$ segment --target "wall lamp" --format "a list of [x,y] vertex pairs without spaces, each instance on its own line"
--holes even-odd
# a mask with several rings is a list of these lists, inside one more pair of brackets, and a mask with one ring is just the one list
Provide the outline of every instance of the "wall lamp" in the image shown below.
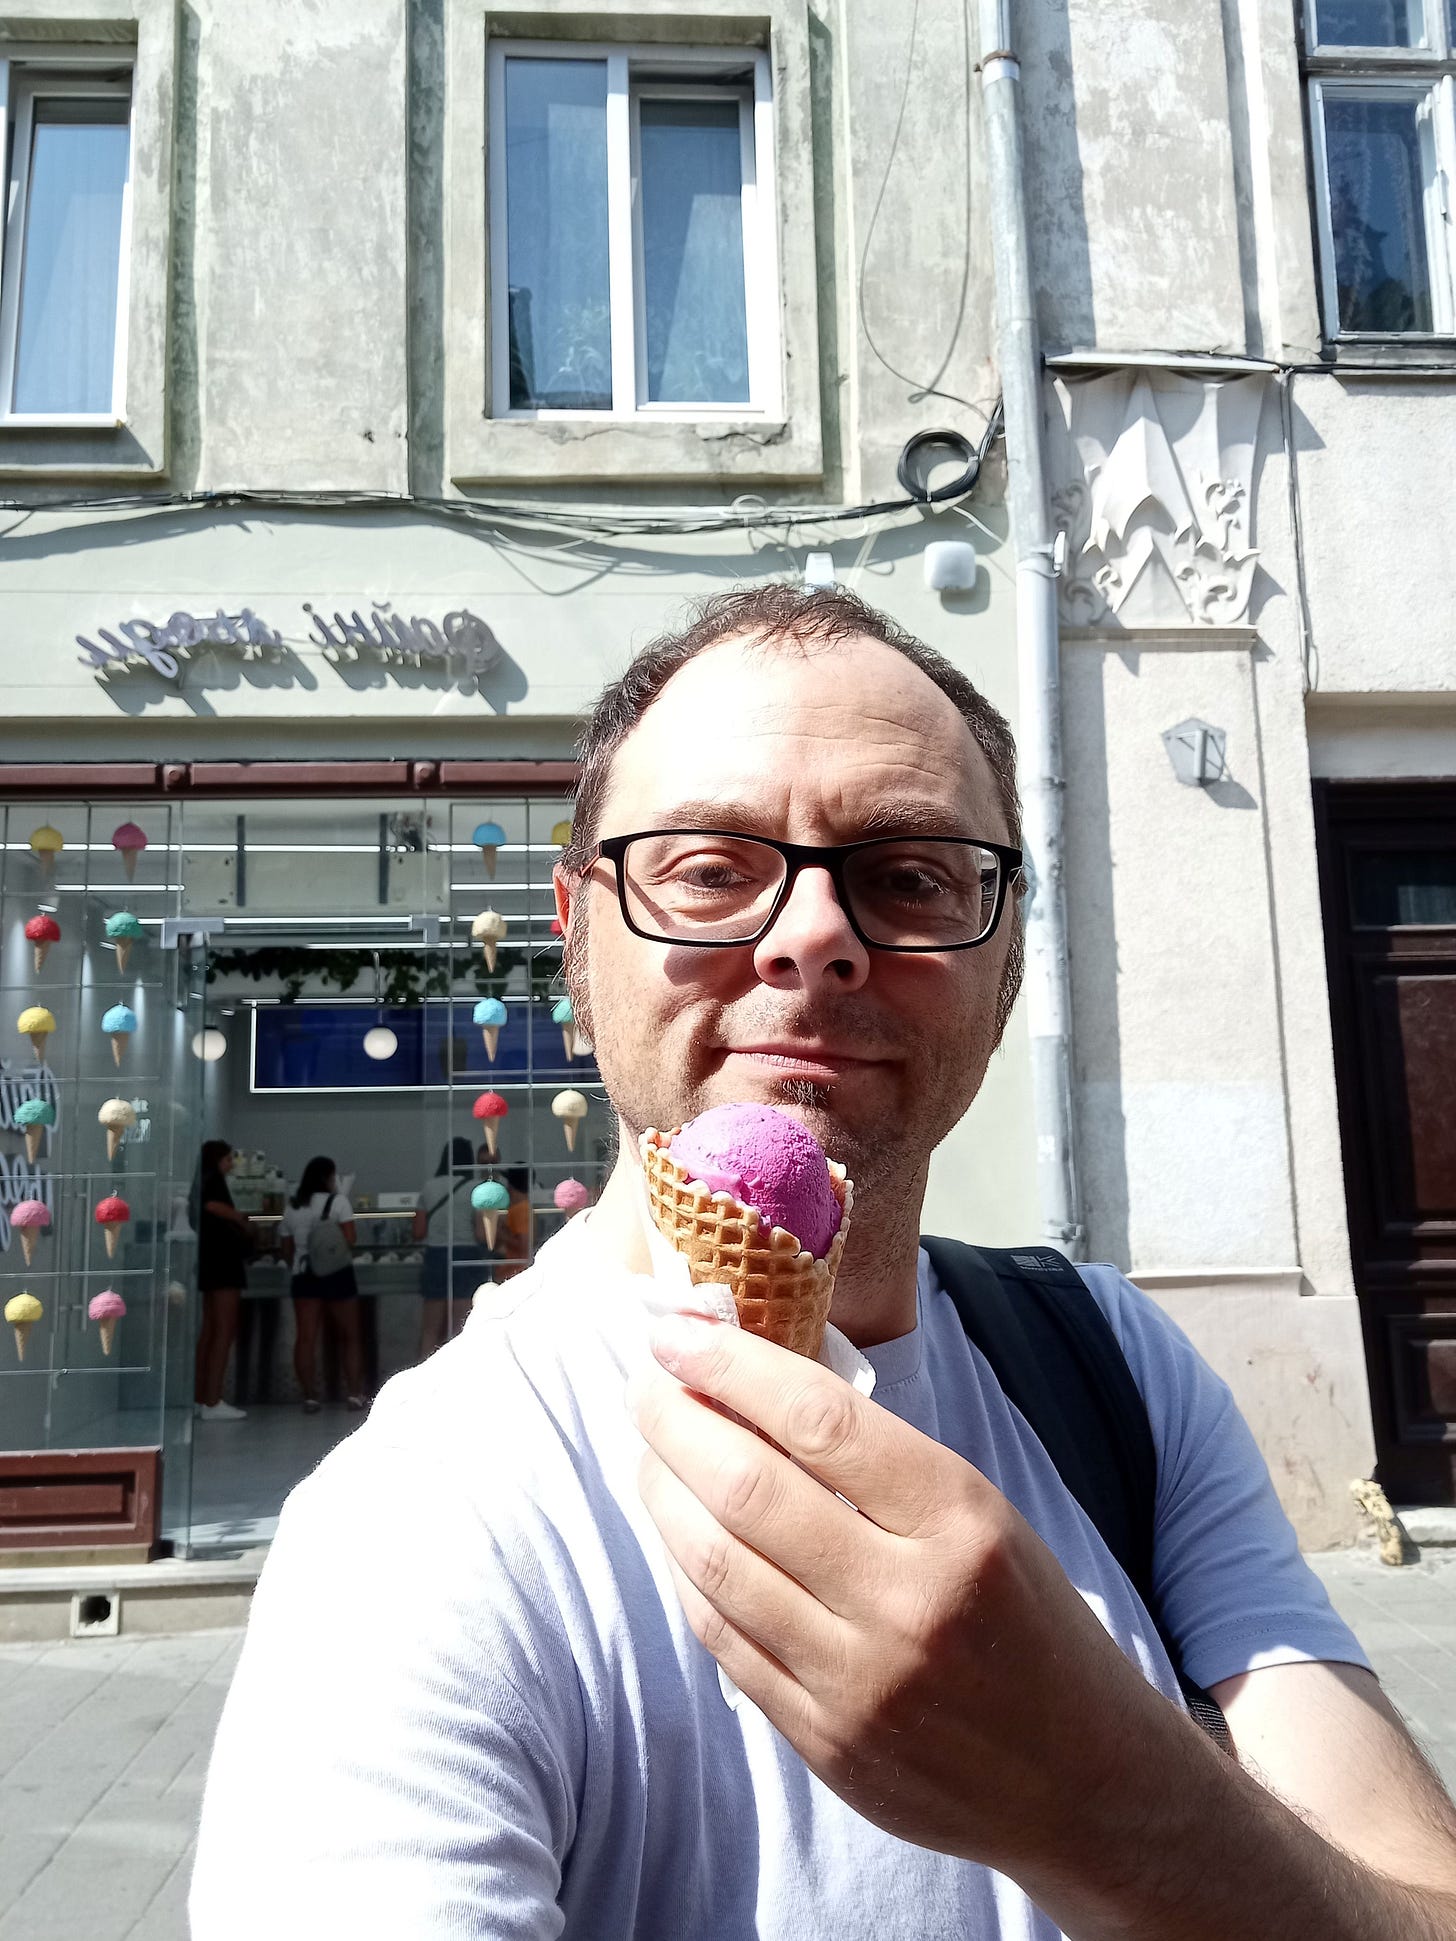
[[1195,718],[1190,718],[1163,732],[1162,739],[1178,782],[1189,787],[1205,787],[1222,779],[1226,771],[1226,732]]

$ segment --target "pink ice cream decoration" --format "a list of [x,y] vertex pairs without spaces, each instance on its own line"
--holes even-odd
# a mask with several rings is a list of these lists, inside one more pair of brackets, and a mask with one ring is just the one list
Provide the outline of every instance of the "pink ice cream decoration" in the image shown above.
[[682,1129],[668,1147],[670,1157],[712,1192],[725,1191],[744,1205],[754,1208],[769,1225],[780,1227],[797,1238],[802,1248],[822,1260],[840,1226],[841,1206],[831,1184],[826,1156],[815,1138],[795,1120],[769,1106],[733,1104],[711,1108]]
[[557,1210],[572,1215],[590,1205],[591,1193],[584,1183],[574,1178],[568,1178],[561,1181],[554,1190],[553,1199]]
[[127,1311],[123,1298],[113,1290],[106,1290],[97,1294],[90,1302],[88,1308],[88,1317],[94,1321],[124,1318]]

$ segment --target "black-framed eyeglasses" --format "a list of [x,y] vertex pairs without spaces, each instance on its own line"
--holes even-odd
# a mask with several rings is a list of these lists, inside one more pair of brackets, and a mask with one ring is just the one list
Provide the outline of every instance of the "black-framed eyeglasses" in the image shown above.
[[851,929],[866,947],[897,952],[940,952],[973,948],[992,937],[1022,862],[1021,850],[973,838],[952,836],[885,836],[834,846],[801,845],[724,830],[670,828],[611,837],[598,842],[592,856],[614,865],[618,899],[627,928],[644,940],[697,947],[739,947],[756,944],[777,921],[803,868],[826,869]]

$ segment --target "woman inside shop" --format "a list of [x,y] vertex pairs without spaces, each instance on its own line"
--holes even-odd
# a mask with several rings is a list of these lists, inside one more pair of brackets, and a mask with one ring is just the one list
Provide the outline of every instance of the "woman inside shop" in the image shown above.
[[467,1319],[475,1289],[483,1278],[490,1255],[480,1239],[470,1194],[477,1176],[470,1140],[457,1134],[442,1150],[437,1170],[419,1194],[412,1229],[414,1241],[425,1243],[422,1290],[423,1298],[420,1358],[425,1359]]
[[232,1147],[227,1140],[209,1140],[202,1145],[194,1215],[198,1232],[198,1277],[202,1303],[202,1319],[195,1359],[195,1397],[199,1416],[205,1420],[242,1420],[247,1413],[222,1399],[228,1363],[237,1336],[242,1293],[247,1281],[246,1263],[254,1250],[251,1223],[234,1205],[225,1179],[232,1166]]
[[357,1236],[353,1206],[340,1191],[336,1163],[328,1156],[316,1156],[306,1164],[297,1190],[283,1214],[279,1232],[280,1249],[292,1272],[291,1287],[296,1323],[294,1363],[306,1413],[317,1413],[321,1407],[317,1376],[318,1342],[325,1322],[338,1344],[344,1367],[347,1408],[358,1413],[367,1406],[361,1312],[352,1254]]

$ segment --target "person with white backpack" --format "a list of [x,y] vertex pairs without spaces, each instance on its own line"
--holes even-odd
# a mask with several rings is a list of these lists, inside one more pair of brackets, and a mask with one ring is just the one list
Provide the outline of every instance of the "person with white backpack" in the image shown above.
[[335,1160],[317,1155],[306,1164],[297,1190],[283,1214],[280,1229],[280,1249],[293,1270],[291,1288],[296,1320],[294,1366],[303,1395],[303,1412],[316,1413],[322,1407],[317,1390],[317,1345],[325,1319],[338,1341],[344,1368],[348,1409],[358,1413],[367,1407],[361,1315],[353,1259],[356,1231],[353,1207],[340,1190]]

